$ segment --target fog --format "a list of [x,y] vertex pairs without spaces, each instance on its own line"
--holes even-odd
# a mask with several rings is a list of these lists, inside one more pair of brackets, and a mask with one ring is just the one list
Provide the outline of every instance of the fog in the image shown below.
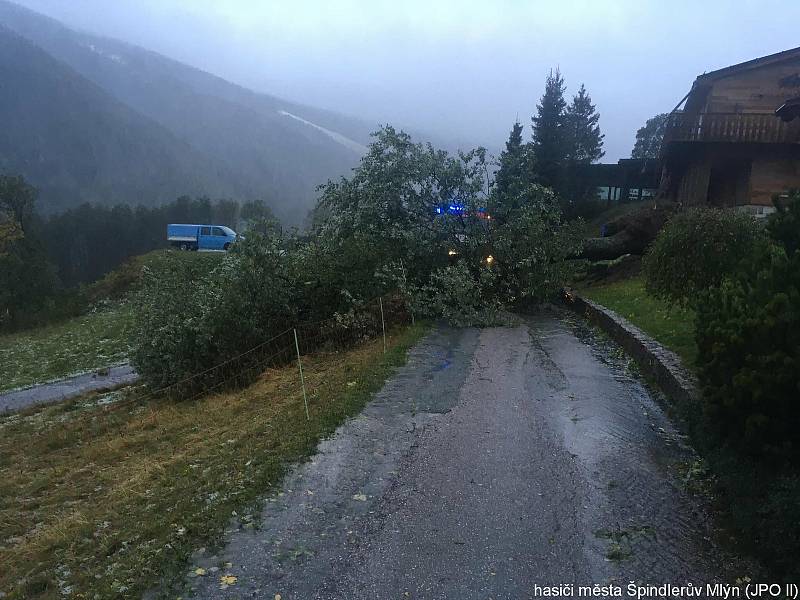
[[732,2],[722,0],[655,2],[646,0],[533,2],[476,2],[461,0],[350,1],[154,0],[21,0],[22,4],[79,28],[132,42],[260,91],[382,123],[393,123],[465,145],[483,144],[494,150],[500,148],[517,116],[527,128],[549,68],[560,67],[571,94],[584,82],[601,115],[607,162],[629,155],[637,128],[652,114],[671,110],[686,92],[697,74],[799,45],[797,33],[800,5],[796,0],[759,0]]

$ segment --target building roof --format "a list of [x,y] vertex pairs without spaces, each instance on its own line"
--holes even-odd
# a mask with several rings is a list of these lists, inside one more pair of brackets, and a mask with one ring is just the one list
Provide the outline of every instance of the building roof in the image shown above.
[[697,82],[706,82],[711,81],[749,70],[781,62],[785,60],[800,58],[800,47],[798,47],[773,54],[757,58],[703,74],[697,77]]

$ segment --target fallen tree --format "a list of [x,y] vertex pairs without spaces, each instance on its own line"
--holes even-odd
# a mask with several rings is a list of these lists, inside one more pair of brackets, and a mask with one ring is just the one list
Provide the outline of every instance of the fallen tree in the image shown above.
[[606,260],[613,260],[626,254],[641,255],[655,238],[668,219],[674,213],[674,205],[659,205],[655,207],[649,206],[617,218],[604,225],[603,230],[604,236],[585,239],[584,247],[580,257],[593,261]]

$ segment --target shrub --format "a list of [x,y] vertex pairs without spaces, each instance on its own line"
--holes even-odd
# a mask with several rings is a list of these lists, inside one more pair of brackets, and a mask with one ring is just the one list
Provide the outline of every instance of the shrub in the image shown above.
[[[193,260],[184,260],[179,256],[145,267],[141,287],[135,298],[135,322],[132,361],[141,375],[154,387],[166,386],[207,370],[264,342],[296,322],[297,304],[294,294],[297,287],[290,261],[284,252],[282,238],[274,233],[260,234],[253,232],[224,257],[193,255]],[[216,384],[233,370],[240,372],[248,365],[236,363],[228,371],[214,370],[195,382],[202,385]],[[248,359],[257,360],[259,356],[251,355]]]
[[680,304],[690,304],[702,292],[719,285],[725,277],[735,272],[741,260],[753,254],[765,238],[762,228],[751,216],[733,211],[705,208],[696,208],[678,214],[671,219],[657,237],[643,260],[643,270],[648,291],[657,297]]
[[795,190],[790,194],[787,202],[775,201],[776,211],[767,219],[767,229],[771,238],[782,245],[790,255],[800,248],[800,190]]
[[703,293],[697,305],[696,334],[699,353],[698,363],[707,427],[735,448],[757,455],[783,458],[798,455],[797,432],[800,427],[800,282],[800,252],[788,258],[782,249],[772,247],[757,254],[743,264],[742,270],[724,281],[719,288]]

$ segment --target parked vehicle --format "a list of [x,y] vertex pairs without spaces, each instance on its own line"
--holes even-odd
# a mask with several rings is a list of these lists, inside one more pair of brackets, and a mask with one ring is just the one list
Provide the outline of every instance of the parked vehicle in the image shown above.
[[181,250],[191,251],[204,250],[229,250],[238,237],[237,233],[226,226],[190,224],[168,224],[167,229],[167,238],[171,245]]

